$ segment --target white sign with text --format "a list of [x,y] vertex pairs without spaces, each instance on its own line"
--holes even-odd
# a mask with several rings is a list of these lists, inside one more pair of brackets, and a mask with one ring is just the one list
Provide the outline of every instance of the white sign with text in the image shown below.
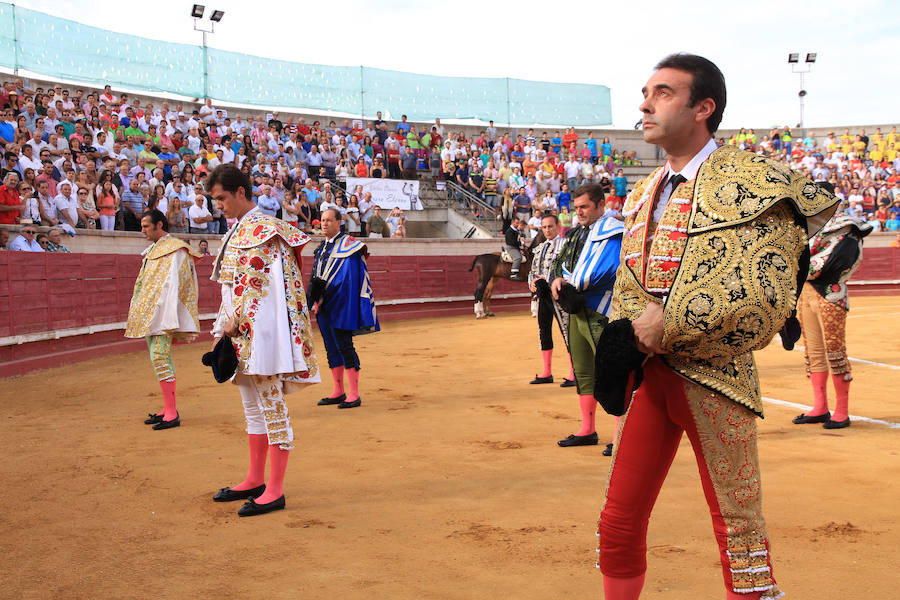
[[419,182],[415,180],[406,180],[370,178],[358,178],[348,177],[346,180],[347,196],[356,192],[357,186],[362,186],[362,196],[358,200],[362,200],[366,192],[371,193],[373,202],[387,212],[398,206],[403,211],[424,209],[419,197]]

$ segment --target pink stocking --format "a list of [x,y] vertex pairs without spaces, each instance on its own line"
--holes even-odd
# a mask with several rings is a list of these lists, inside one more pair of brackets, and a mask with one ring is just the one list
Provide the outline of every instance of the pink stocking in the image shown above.
[[254,500],[258,504],[266,504],[275,501],[283,495],[283,488],[286,469],[290,451],[281,449],[278,445],[272,445],[270,450],[271,456],[271,460],[270,473],[265,492],[259,497]]
[[162,390],[164,402],[163,420],[167,421],[171,421],[175,419],[177,415],[176,400],[176,382],[174,378],[170,381],[160,381],[159,383]]
[[613,446],[617,446],[616,445],[618,441],[619,426],[621,417],[616,417],[615,422],[615,427],[614,431],[613,440],[612,439]]
[[267,434],[248,434],[248,438],[250,454],[250,460],[248,472],[244,481],[231,488],[237,491],[252,489],[262,485],[265,481],[265,468],[268,450],[268,438]]
[[843,421],[849,418],[848,408],[849,400],[849,393],[850,381],[844,380],[845,374],[832,375],[832,379],[836,392],[836,402],[835,411],[830,418],[835,421]]
[[551,376],[552,372],[552,358],[553,350],[551,349],[549,350],[542,350],[541,353],[543,361],[543,370],[540,377],[547,377]]
[[575,376],[574,367],[572,362],[571,355],[568,356],[568,361],[570,365],[570,370],[568,378],[571,382],[575,380]]
[[587,395],[579,395],[579,401],[582,419],[582,424],[580,430],[574,435],[581,436],[589,435],[595,432],[595,414],[597,403],[593,395],[589,394]]
[[762,592],[740,593],[735,592],[731,590],[726,589],[726,600],[760,600]]
[[342,366],[331,369],[334,385],[334,389],[330,397],[333,398],[337,398],[345,393],[343,379],[345,368]]
[[813,391],[814,406],[807,416],[818,416],[828,412],[827,387],[828,371],[824,372],[810,372],[810,380],[812,385]]
[[641,591],[644,584],[645,574],[629,578],[616,578],[603,575],[604,600],[637,600],[640,596]]
[[348,391],[347,402],[353,402],[359,398],[359,379],[360,373],[359,369],[347,369],[346,371],[348,378]]

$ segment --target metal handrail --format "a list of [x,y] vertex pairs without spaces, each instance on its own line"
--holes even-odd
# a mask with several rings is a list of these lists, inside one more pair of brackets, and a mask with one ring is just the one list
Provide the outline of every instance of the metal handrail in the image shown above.
[[457,183],[452,181],[446,181],[447,190],[455,193],[461,195],[466,207],[474,211],[473,206],[478,207],[487,218],[496,219],[499,212],[473,193],[465,189]]

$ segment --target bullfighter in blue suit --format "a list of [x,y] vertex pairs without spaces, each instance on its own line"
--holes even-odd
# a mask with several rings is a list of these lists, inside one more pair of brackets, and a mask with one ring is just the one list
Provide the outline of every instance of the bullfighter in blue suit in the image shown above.
[[[360,361],[353,343],[353,336],[380,331],[375,306],[375,302],[367,270],[366,259],[367,245],[340,231],[341,215],[336,209],[326,209],[321,216],[321,226],[325,239],[315,250],[308,302],[311,308],[315,306],[316,320],[326,348],[328,362],[334,381],[334,389],[331,395],[320,400],[319,405],[337,405],[340,409],[360,407],[359,383]],[[346,371],[348,386],[344,388],[344,375]]]

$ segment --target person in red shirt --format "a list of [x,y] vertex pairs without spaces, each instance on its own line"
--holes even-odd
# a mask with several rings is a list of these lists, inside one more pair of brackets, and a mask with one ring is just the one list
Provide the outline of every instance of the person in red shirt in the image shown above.
[[15,173],[9,172],[4,179],[4,184],[0,186],[0,224],[6,224],[11,225],[16,223],[18,219],[25,209],[25,205],[21,199],[17,187],[18,181],[18,177]]

